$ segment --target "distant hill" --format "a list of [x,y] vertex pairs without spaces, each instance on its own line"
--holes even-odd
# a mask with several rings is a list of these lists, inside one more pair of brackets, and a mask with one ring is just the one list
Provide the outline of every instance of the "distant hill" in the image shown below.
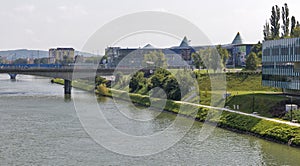
[[[40,50],[32,50],[22,49],[18,49],[16,50],[12,50],[0,51],[0,56],[3,57],[7,57],[9,59],[14,58],[12,59],[25,58],[41,58],[48,57],[48,51]],[[82,55],[86,57],[95,56],[94,54],[84,52],[76,51],[75,50],[75,55]]]
[[77,55],[81,55],[85,57],[97,56],[95,54],[87,53],[88,52],[75,51],[76,56]]
[[7,57],[9,59],[14,58],[12,59],[23,58],[36,58],[40,57],[38,58],[48,57],[48,51],[36,50],[19,49],[18,50],[14,50],[0,51],[0,56],[5,57]]

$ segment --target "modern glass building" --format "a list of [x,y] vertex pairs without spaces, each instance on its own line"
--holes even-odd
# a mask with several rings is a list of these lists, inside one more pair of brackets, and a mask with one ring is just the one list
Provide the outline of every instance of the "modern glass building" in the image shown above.
[[263,51],[262,60],[262,86],[268,86],[272,87],[283,88],[287,92],[300,92],[300,77],[300,38],[291,38],[287,39],[273,40],[263,42],[262,51]]
[[245,62],[247,57],[251,51],[251,49],[253,46],[253,44],[245,44],[239,32],[238,32],[231,44],[223,45],[222,46],[222,47],[227,49],[230,55],[231,55],[227,61],[226,66],[226,67],[231,68],[240,67],[244,67],[246,66]]

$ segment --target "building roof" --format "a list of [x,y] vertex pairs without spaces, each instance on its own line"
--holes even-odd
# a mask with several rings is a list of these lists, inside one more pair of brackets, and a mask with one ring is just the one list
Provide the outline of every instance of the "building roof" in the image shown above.
[[185,36],[181,42],[182,43],[178,46],[181,47],[189,47],[189,42],[186,36]]
[[74,48],[58,48],[55,50],[74,50]]
[[155,47],[150,44],[148,44],[144,46],[143,49],[154,49]]
[[243,44],[243,39],[242,39],[240,34],[239,31],[232,42],[232,44]]

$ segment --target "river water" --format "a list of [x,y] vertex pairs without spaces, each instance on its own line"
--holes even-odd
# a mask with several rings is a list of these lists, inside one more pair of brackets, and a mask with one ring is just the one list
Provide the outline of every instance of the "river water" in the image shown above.
[[[166,150],[156,154],[139,157],[124,155],[113,152],[96,143],[87,133],[82,126],[76,112],[73,101],[65,100],[63,93],[63,88],[61,85],[51,84],[49,78],[19,75],[17,77],[17,81],[11,81],[7,75],[1,73],[0,81],[0,165],[299,165],[300,161],[300,149],[294,148],[260,139],[252,136],[237,133],[217,128],[213,132],[204,142],[197,139],[202,125],[201,123],[196,122],[185,136],[173,146]],[[176,116],[169,113],[161,113],[159,118],[153,119],[150,125],[144,126],[131,123],[126,128],[126,132],[130,133],[134,133],[138,131],[151,132],[162,130],[169,125]],[[97,101],[104,107],[107,115],[114,112],[113,107],[109,107],[112,103],[112,99],[108,98],[101,98]],[[86,109],[90,109],[88,101],[95,99],[92,94],[78,90],[73,89],[73,95],[79,95],[87,100]],[[156,115],[157,111],[140,111],[136,113],[143,117],[149,117]],[[123,118],[111,116],[113,121],[118,121],[116,128],[124,128]],[[119,108],[131,109],[127,102],[123,102]],[[115,144],[114,138],[105,142],[111,144]],[[178,131],[185,127],[183,123],[183,127],[178,127]]]

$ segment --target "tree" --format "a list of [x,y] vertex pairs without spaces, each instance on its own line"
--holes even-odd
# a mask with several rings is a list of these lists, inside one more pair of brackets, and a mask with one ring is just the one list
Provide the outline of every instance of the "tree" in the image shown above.
[[262,43],[259,41],[258,43],[252,46],[251,51],[252,52],[256,54],[257,56],[257,63],[260,64],[261,64],[262,56]]
[[291,29],[290,36],[293,37],[294,35],[294,30],[296,26],[296,20],[294,16],[292,16],[291,19]]
[[133,75],[132,79],[130,80],[129,87],[130,88],[129,92],[132,93],[138,93],[138,91],[144,88],[147,84],[147,80],[144,76],[144,73],[141,71],[137,72],[137,73]]
[[48,58],[40,58],[38,59],[34,59],[34,62],[32,63],[37,64],[48,64]]
[[209,47],[208,48],[202,49],[198,51],[198,53],[203,61],[203,62],[207,69],[213,69],[214,72],[218,71],[217,70],[222,68],[222,63],[221,58],[217,50],[217,49]]
[[270,27],[269,23],[266,21],[266,25],[265,23],[263,32],[264,36],[264,40],[266,40],[264,41],[271,40],[271,36]]
[[194,52],[196,53],[192,53],[193,64],[197,69],[204,68],[205,68],[204,62],[202,60],[200,56],[199,52]]
[[74,63],[74,59],[71,57],[67,56],[63,56],[63,62],[62,63],[66,64],[70,63]]
[[294,31],[293,34],[294,32],[293,37],[300,37],[300,26],[296,26],[298,27],[294,28]]
[[15,64],[27,64],[27,59],[19,58],[17,59],[12,63]]
[[182,96],[184,96],[190,92],[191,88],[192,87],[196,87],[194,80],[192,74],[189,70],[179,70],[176,74],[176,78],[178,83],[181,85],[180,88],[180,89]]
[[104,55],[101,59],[99,63],[102,64],[104,64],[108,62],[108,56],[106,55]]
[[280,8],[276,5],[272,7],[270,22],[271,26],[271,38],[274,39],[279,39],[280,23],[279,24],[280,16]]
[[221,58],[222,62],[221,62],[224,68],[226,66],[226,62],[229,57],[229,51],[228,53],[227,49],[224,48],[220,45],[219,44],[216,48]]
[[289,36],[289,25],[290,21],[289,16],[289,9],[287,4],[286,2],[282,8],[282,18],[283,22],[282,29],[283,30],[282,37],[285,38]]
[[151,52],[149,54],[145,54],[144,56],[143,65],[146,66],[153,66],[162,68],[166,68],[167,66],[167,62],[165,56],[162,51],[155,51]]
[[262,51],[262,44],[259,40],[258,43],[252,46],[251,51],[252,52],[253,52],[257,54]]
[[257,55],[253,52],[251,52],[248,56],[246,60],[246,69],[249,70],[255,70],[257,69],[258,61]]
[[96,76],[95,79],[95,85],[97,86],[101,84],[105,84],[109,81],[104,78],[100,76]]

